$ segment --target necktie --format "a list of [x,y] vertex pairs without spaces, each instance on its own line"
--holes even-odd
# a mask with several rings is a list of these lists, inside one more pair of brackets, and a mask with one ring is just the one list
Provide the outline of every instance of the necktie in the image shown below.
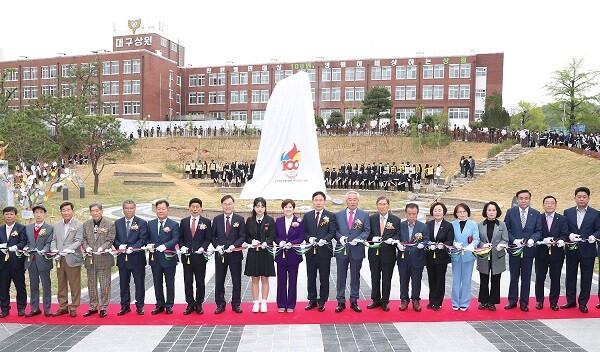
[[230,216],[226,216],[226,226],[225,233],[226,237],[229,237],[229,235],[231,228]]
[[126,223],[126,231],[128,235],[130,231],[130,226],[131,220],[127,220]]
[[384,216],[380,216],[380,236],[383,237],[383,233],[385,228],[385,220],[384,222],[385,217]]
[[348,220],[348,229],[352,229],[352,225],[354,221],[354,215],[353,217],[354,211],[352,210],[350,210]]
[[34,241],[37,241],[39,234],[40,228],[41,230],[41,225],[35,225],[34,230]]
[[547,225],[549,233],[551,231],[551,227],[553,219],[552,216],[547,216]]
[[262,221],[262,219],[258,219],[260,220],[257,220],[258,224],[260,225]]
[[196,227],[196,219],[194,216],[192,219],[191,230],[191,234],[193,239],[195,237]]
[[159,234],[160,235],[162,235],[164,228],[164,221],[160,221]]
[[319,218],[320,212],[317,211],[315,217],[315,221],[317,229],[319,226]]
[[412,239],[414,227],[414,224],[410,224],[409,222],[408,226],[409,234],[409,238],[411,238]]
[[524,229],[526,224],[527,218],[527,212],[523,210],[521,210],[521,224],[523,229]]

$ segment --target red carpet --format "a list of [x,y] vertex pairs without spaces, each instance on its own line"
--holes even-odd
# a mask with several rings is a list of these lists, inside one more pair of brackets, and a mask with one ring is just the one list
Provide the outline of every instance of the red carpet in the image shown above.
[[[445,301],[441,310],[436,312],[425,308],[428,300],[422,300],[423,312],[414,312],[410,304],[408,310],[402,312],[398,311],[399,301],[391,301],[389,312],[384,312],[379,308],[372,310],[365,309],[371,301],[360,301],[359,304],[364,311],[357,313],[347,307],[342,313],[335,313],[336,301],[328,301],[325,312],[319,312],[315,309],[308,311],[304,311],[305,302],[299,302],[294,313],[278,313],[276,303],[269,303],[269,313],[251,313],[252,303],[242,303],[243,314],[232,313],[230,304],[224,313],[216,316],[213,312],[216,307],[214,303],[203,304],[204,315],[191,314],[187,316],[182,315],[187,304],[175,304],[173,315],[160,314],[154,316],[150,314],[155,305],[145,305],[145,315],[138,316],[133,305],[132,312],[120,317],[116,315],[120,308],[119,304],[110,304],[107,317],[101,319],[97,314],[90,317],[81,316],[88,309],[87,305],[80,306],[77,317],[71,318],[68,314],[57,317],[44,317],[43,314],[32,318],[18,317],[14,301],[9,316],[0,320],[0,323],[76,325],[256,325],[279,324],[314,324],[419,322],[483,321],[492,320],[523,320],[585,318],[600,318],[600,309],[595,308],[595,301],[590,302],[588,314],[581,313],[578,308],[552,311],[547,302],[542,310],[535,310],[534,298],[530,300],[530,312],[523,312],[518,308],[507,310],[502,309],[506,303],[505,297],[495,312],[477,309],[478,304],[477,299],[473,299],[467,312],[453,311],[449,300]],[[58,308],[54,304],[52,312]],[[559,302],[565,302],[564,296]]]

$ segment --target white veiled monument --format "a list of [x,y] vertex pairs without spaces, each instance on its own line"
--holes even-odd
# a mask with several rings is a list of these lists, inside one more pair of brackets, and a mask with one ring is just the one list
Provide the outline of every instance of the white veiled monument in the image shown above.
[[326,191],[319,153],[310,81],[307,72],[301,71],[278,82],[267,104],[258,153],[253,177],[244,187],[240,195],[240,199],[253,199],[260,196],[266,199],[279,199],[310,200],[312,195],[316,191]]

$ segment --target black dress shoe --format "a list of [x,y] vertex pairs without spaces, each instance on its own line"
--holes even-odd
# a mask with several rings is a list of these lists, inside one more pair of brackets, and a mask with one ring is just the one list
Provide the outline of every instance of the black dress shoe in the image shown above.
[[320,302],[320,301],[316,304],[318,304],[318,310],[319,312],[323,312],[325,309],[325,304],[324,302]]
[[100,315],[99,313],[100,318],[103,318],[107,316],[107,311],[105,310],[100,310]]
[[173,314],[173,309],[171,307],[167,307],[165,310],[167,315]]
[[31,317],[42,314],[41,310],[37,310],[33,311],[28,312],[30,313],[25,314],[25,317]]
[[488,304],[488,309],[491,311],[496,311],[496,306],[493,304]]
[[526,312],[530,311],[529,310],[528,305],[524,304],[521,304],[520,307],[521,311]]
[[196,312],[198,315],[203,314],[203,312],[204,312],[202,307],[201,305],[197,305],[195,308]]
[[0,314],[0,318],[4,318],[8,316],[9,315],[9,311],[2,311]]
[[25,310],[18,310],[18,316],[21,317],[25,316],[26,315]]
[[587,306],[583,305],[580,305],[579,308],[582,313],[588,313],[588,309]]
[[243,311],[239,305],[234,305],[236,306],[232,306],[232,308],[233,312],[238,313],[238,314],[243,312]]
[[574,308],[577,306],[575,302],[568,302],[560,306],[561,309],[565,309]]
[[358,313],[362,312],[362,309],[358,306],[357,302],[353,302],[350,304],[350,308],[354,311]]
[[509,302],[504,308],[505,310],[509,310],[517,307],[517,303],[515,302]]
[[45,311],[44,314],[45,317],[51,317],[52,315],[53,314],[49,311]]
[[338,304],[335,310],[336,313],[342,312],[346,308],[346,304],[344,303],[338,303]]
[[434,305],[433,303],[429,302],[426,306],[427,309],[432,309]]
[[195,309],[194,310],[194,306],[188,305],[185,310],[184,309],[183,315],[188,315],[192,313]]
[[220,314],[224,312],[225,310],[225,306],[217,306],[216,311],[215,309],[214,314]]
[[82,315],[85,317],[87,317],[92,315],[98,313],[98,310],[89,310]]
[[541,302],[536,302],[535,308],[538,310],[544,309],[543,308],[543,303]]
[[387,312],[391,310],[390,309],[389,304],[382,304],[381,306],[383,311]]
[[437,311],[441,310],[441,306],[433,305],[432,308],[432,310]]
[[381,306],[383,305],[381,303],[377,301],[374,301],[365,308],[369,309],[373,309]]
[[598,303],[595,307],[598,309],[600,309],[600,303]]
[[128,308],[122,308],[117,314],[117,316],[121,316],[126,314],[132,311],[131,310],[131,309],[127,307]]
[[310,302],[306,305],[304,309],[308,311],[308,310],[312,310],[312,309],[317,307],[317,303],[313,301]]
[[478,306],[478,310],[483,310],[489,305],[486,303],[480,303]]
[[556,304],[550,304],[550,308],[554,311],[558,311],[559,309],[558,305]]
[[164,312],[164,307],[156,307],[155,309],[151,311],[151,314],[154,315]]
[[140,315],[144,315],[144,309],[141,307],[137,307],[136,310],[137,314]]

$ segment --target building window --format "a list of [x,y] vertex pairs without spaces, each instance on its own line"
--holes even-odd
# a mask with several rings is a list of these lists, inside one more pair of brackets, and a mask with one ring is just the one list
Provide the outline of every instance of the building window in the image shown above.
[[197,92],[195,93],[190,93],[189,96],[189,104],[192,105],[199,105],[204,104],[204,93],[202,92]]
[[331,72],[332,74],[331,80],[334,81],[341,81],[341,68],[333,68]]
[[411,66],[407,66],[407,79],[416,79],[417,77],[417,66],[413,66],[415,65]]
[[397,120],[401,120],[404,122],[408,121],[408,119],[409,119],[415,115],[415,109],[407,108],[397,108],[395,112],[395,119]]
[[42,66],[42,79],[48,79],[49,77],[49,67],[47,66]]
[[429,100],[433,99],[433,86],[429,85],[425,85],[424,87],[423,85],[423,94],[422,99],[425,100]]
[[105,95],[110,95],[110,82],[102,82],[102,94]]
[[230,94],[230,103],[233,104],[237,104],[239,101],[239,92],[237,91],[231,91]]
[[246,122],[247,120],[247,111],[231,111],[230,114],[231,120],[237,121],[241,121]]
[[127,80],[125,81],[123,81],[123,95],[127,95],[131,94],[131,81]]
[[75,74],[75,68],[76,70],[75,64],[63,64],[65,65],[61,65],[61,76],[64,77],[73,77]]
[[321,81],[324,82],[332,81],[331,80],[331,69],[328,68],[324,68],[322,71],[322,77]]
[[460,65],[458,64],[450,64],[449,67],[449,78],[459,78],[460,70]]
[[354,87],[346,87],[345,90],[345,101],[354,101]]
[[217,102],[217,92],[209,92],[209,104],[216,104]]
[[136,59],[132,60],[132,73],[138,74],[141,73],[141,59]]
[[261,90],[260,92],[261,96],[260,101],[262,103],[267,103],[269,99],[269,90]]
[[316,69],[309,69],[306,71],[309,77],[309,81],[312,82],[316,82]]
[[23,79],[26,80],[37,80],[38,78],[38,68],[36,67],[27,67],[23,68]]
[[480,121],[481,120],[484,113],[484,111],[482,110],[475,110],[474,118],[476,121]]
[[451,119],[469,119],[469,108],[449,108],[448,111],[448,118]]
[[225,91],[220,91],[218,92],[217,93],[217,104],[225,104],[225,98],[226,96]]
[[235,72],[231,73],[231,84],[234,85],[244,85],[248,84],[248,73],[246,72]]
[[340,101],[341,99],[341,88],[339,87],[335,87],[337,88],[331,88],[331,101]]
[[448,99],[458,99],[459,97],[459,86],[457,85],[451,85],[449,86],[448,95]]
[[119,74],[119,61],[112,61],[111,64],[111,73],[112,75],[116,75]]
[[166,47],[167,47],[168,43],[167,44],[167,40],[166,38],[162,38],[161,36],[160,44],[161,42],[161,46]]
[[395,100],[406,100],[406,87],[404,86],[396,86],[395,89]]
[[123,60],[123,74],[131,74],[132,72],[132,64],[131,60]]
[[396,66],[396,79],[406,79],[406,66]]
[[476,89],[476,92],[475,93],[476,97],[481,98],[485,98],[486,96],[486,90],[484,89]]
[[119,95],[119,82],[117,81],[112,81],[111,84],[111,95]]
[[333,112],[338,112],[341,110],[337,109],[321,109],[321,116],[325,123],[327,123],[327,121]]
[[406,100],[416,100],[416,86],[407,86],[406,89]]
[[110,70],[111,66],[110,61],[104,61],[102,64],[102,75],[110,75]]
[[365,90],[365,88],[363,87],[355,87],[355,101],[360,101],[364,100]]
[[265,113],[264,109],[263,111],[252,111],[252,122],[259,121],[263,121],[264,119]]
[[423,79],[432,79],[433,77],[433,65],[423,65]]
[[218,84],[218,78],[216,73],[212,73],[210,74],[209,75],[209,86],[217,86]]
[[345,81],[354,81],[355,79],[355,69],[353,68],[345,68]]
[[219,73],[217,76],[217,85],[220,86],[225,86],[226,84],[226,74],[224,73]]
[[440,114],[444,111],[443,110],[442,108],[425,108],[423,111],[423,116],[431,116]]
[[381,80],[381,67],[372,67],[371,70],[371,80]]
[[276,70],[275,73],[275,83],[277,83],[283,79],[284,79],[284,71],[282,70]]
[[476,76],[481,77],[486,76],[487,74],[487,67],[476,67]]
[[460,67],[460,78],[470,78],[471,74],[471,64],[461,64]]
[[439,100],[444,99],[444,86],[442,85],[435,85],[433,88],[433,99],[435,100]]
[[141,90],[141,81],[139,80],[133,80],[131,81],[132,85],[131,84],[132,89],[131,90],[132,94],[140,94]]
[[331,99],[331,89],[329,88],[322,88],[321,91],[321,101],[330,101]]
[[460,99],[470,99],[470,86],[468,85],[460,85]]
[[52,96],[56,97],[57,93],[57,86],[55,85],[45,85],[47,86],[42,86],[42,95],[51,96]]
[[38,97],[38,87],[36,86],[31,86],[27,87],[23,87],[23,98],[26,99],[37,99]]
[[178,45],[175,43],[171,43],[171,51],[176,52],[178,51]]
[[123,114],[126,115],[131,115],[132,113],[132,103],[130,102],[123,102]]
[[365,68],[363,67],[358,67],[356,68],[355,69],[355,81],[364,81],[365,79]]
[[439,79],[444,78],[444,69],[445,65],[441,64],[438,64],[434,65],[434,78]]
[[381,72],[381,79],[384,80],[391,80],[392,71],[392,67],[390,66],[383,66]]
[[311,89],[312,101],[315,102],[316,100],[316,88],[311,87]]
[[345,123],[346,123],[350,122],[352,118],[358,116],[362,113],[362,109],[345,109],[344,114]]

